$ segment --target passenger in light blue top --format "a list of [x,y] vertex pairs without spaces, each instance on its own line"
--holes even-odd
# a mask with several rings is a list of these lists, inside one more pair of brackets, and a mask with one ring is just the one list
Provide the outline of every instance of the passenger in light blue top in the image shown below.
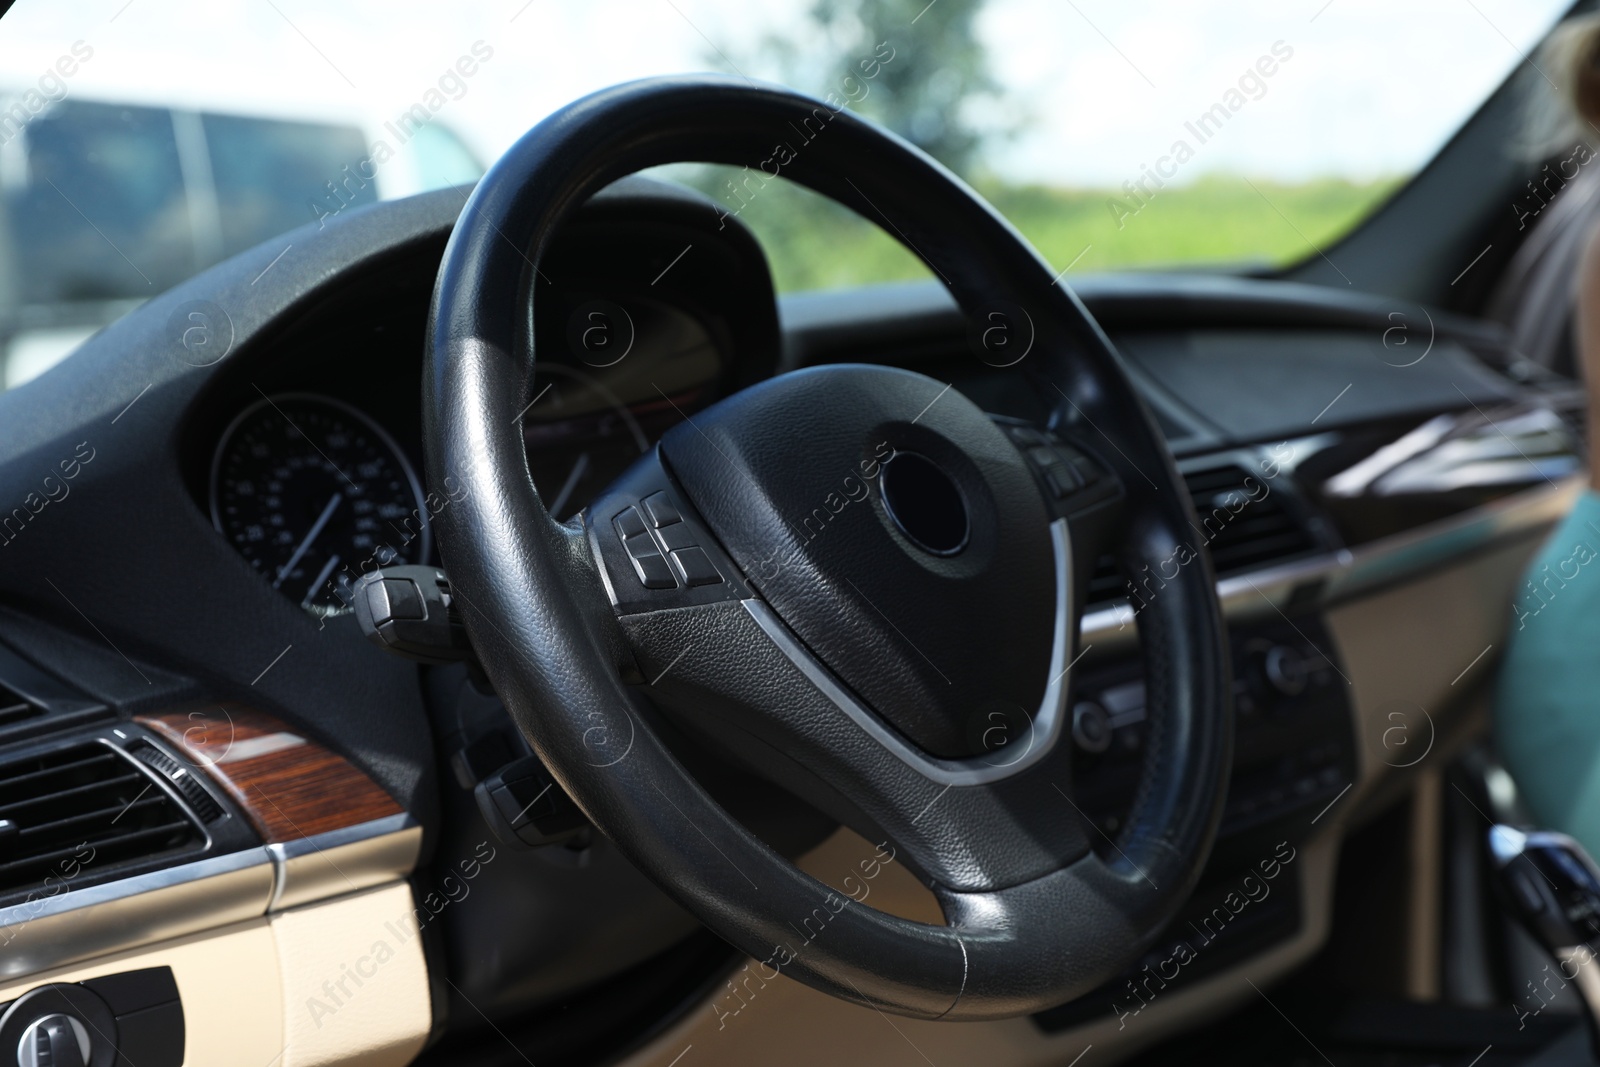
[[1586,490],[1531,563],[1513,606],[1509,647],[1502,667],[1495,719],[1499,751],[1533,815],[1541,825],[1573,835],[1595,856],[1600,856],[1600,493]]
[[[1577,348],[1588,385],[1588,462],[1591,484],[1534,559],[1515,599],[1495,712],[1495,732],[1500,754],[1537,822],[1576,837],[1592,855],[1600,857],[1600,496],[1594,487],[1600,474],[1600,235],[1589,235],[1577,281]],[[1566,124],[1585,143],[1600,124],[1600,17],[1592,14],[1570,20],[1554,34],[1540,65],[1559,83]]]

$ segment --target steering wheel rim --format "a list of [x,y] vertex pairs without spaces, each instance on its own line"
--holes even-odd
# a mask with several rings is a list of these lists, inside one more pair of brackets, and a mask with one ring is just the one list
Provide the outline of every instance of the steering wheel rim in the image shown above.
[[[435,519],[441,552],[471,637],[498,694],[551,773],[602,833],[682,906],[764,967],[840,997],[916,1018],[983,1019],[1037,1012],[1093,989],[1139,958],[1194,886],[1216,833],[1231,755],[1228,655],[1210,564],[1192,543],[1193,511],[1168,449],[1106,335],[1028,243],[963,183],[922,152],[848,112],[785,90],[716,76],[652,78],[601,91],[565,107],[533,128],[489,170],[467,202],[446,249],[432,302],[424,382],[424,440],[429,480],[456,479],[463,491]],[[1152,732],[1142,784],[1128,826],[1105,860],[1093,852],[1075,805],[1042,806],[1063,775],[1061,750],[998,781],[943,783],[903,758],[885,763],[858,719],[839,716],[839,692],[817,703],[817,659],[769,640],[791,619],[762,628],[747,557],[729,577],[735,603],[623,613],[601,543],[610,511],[562,526],[546,512],[530,476],[520,423],[536,356],[532,328],[537,263],[554,230],[593,193],[626,173],[677,161],[771,167],[786,143],[780,174],[878,220],[941,276],[965,311],[1028,326],[1030,357],[1021,369],[1059,393],[1056,421],[1064,433],[1114,431],[1102,460],[1126,496],[1116,549],[1126,570],[1162,567],[1158,588],[1137,616],[1146,657]],[[865,907],[811,879],[740,826],[687,773],[651,726],[638,668],[701,641],[741,665],[730,674],[702,654],[673,669],[681,708],[735,701],[742,681],[785,692],[745,718],[762,724],[735,745],[768,760],[775,779],[804,793],[812,776],[826,780],[824,806],[904,836],[893,843],[938,894],[949,925],[928,926]],[[695,517],[703,540],[722,540],[724,568],[747,542],[704,470],[710,452],[739,447],[762,403],[782,413],[842,383],[847,408],[880,410],[930,396],[909,373],[856,368],[775,385],[716,416],[703,413],[645,466]],[[928,439],[964,441],[978,456],[979,494],[1027,467],[1001,455],[958,393],[920,431],[910,409],[881,424]],[[1016,496],[1004,487],[993,545],[1003,546]],[[1082,594],[1067,593],[1067,651],[1075,648]],[[720,731],[750,709],[741,705],[715,721]],[[931,752],[928,765],[972,763]],[[923,820],[926,798],[940,804],[938,819]],[[857,672],[842,692],[872,685]],[[1056,559],[1084,576],[1086,562]]]

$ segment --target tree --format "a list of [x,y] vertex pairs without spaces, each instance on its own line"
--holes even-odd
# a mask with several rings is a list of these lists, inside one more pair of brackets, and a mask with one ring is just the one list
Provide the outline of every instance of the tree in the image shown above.
[[815,56],[801,57],[793,38],[768,39],[767,51],[775,56],[788,82],[817,92],[838,91],[846,78],[860,78],[859,62],[885,41],[893,48],[893,61],[882,65],[864,97],[853,107],[925,150],[958,173],[969,174],[986,139],[1009,130],[979,128],[973,105],[999,101],[1003,90],[990,73],[986,50],[975,34],[975,22],[985,0],[837,0],[816,0],[808,15],[825,40],[826,56],[819,65]]

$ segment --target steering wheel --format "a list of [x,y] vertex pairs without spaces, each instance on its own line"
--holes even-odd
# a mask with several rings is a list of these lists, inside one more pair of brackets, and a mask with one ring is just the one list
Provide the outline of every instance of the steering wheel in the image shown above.
[[[463,491],[433,520],[455,599],[490,680],[539,757],[593,824],[674,900],[759,965],[848,1000],[927,1020],[1011,1017],[1057,1005],[1113,978],[1142,954],[1193,888],[1216,833],[1232,751],[1228,658],[1212,572],[1194,537],[1193,509],[1165,443],[1104,332],[1025,240],[960,180],[916,148],[847,112],[776,87],[698,76],[646,79],[599,92],[557,111],[518,141],[479,182],[452,232],[433,296],[425,376],[425,449],[430,480],[457,479]],[[840,364],[791,372],[743,390],[685,419],[572,523],[555,522],[532,484],[521,427],[535,367],[536,263],[565,218],[606,183],[648,166],[690,161],[739,165],[801,183],[884,225],[943,279],[970,320],[974,357],[1023,375],[1053,413],[1050,431],[993,419],[945,383],[898,368]],[[1092,827],[1071,798],[1070,679],[1089,568],[1106,551],[1137,581],[1151,725],[1142,782],[1125,828],[1113,841]],[[735,821],[685,769],[667,742],[686,733],[718,744],[788,791],[880,842],[881,862],[903,862],[936,893],[947,925],[923,924],[883,913],[810,877]]]

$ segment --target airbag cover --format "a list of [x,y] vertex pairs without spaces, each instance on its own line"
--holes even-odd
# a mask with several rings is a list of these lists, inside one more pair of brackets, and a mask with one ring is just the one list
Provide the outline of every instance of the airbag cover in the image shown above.
[[[981,752],[986,727],[1036,712],[1046,686],[1054,619],[1053,561],[1045,503],[1020,453],[984,413],[953,388],[914,372],[876,366],[836,365],[789,373],[732,396],[670,430],[660,442],[663,461],[727,550],[786,624],[848,687],[907,737],[933,755],[956,758]],[[897,456],[918,476],[902,479],[905,494],[929,485],[926,501],[899,501],[892,516],[879,485],[885,464]],[[965,508],[965,541],[909,538],[903,528],[934,522],[933,530],[952,529],[950,482]]]

